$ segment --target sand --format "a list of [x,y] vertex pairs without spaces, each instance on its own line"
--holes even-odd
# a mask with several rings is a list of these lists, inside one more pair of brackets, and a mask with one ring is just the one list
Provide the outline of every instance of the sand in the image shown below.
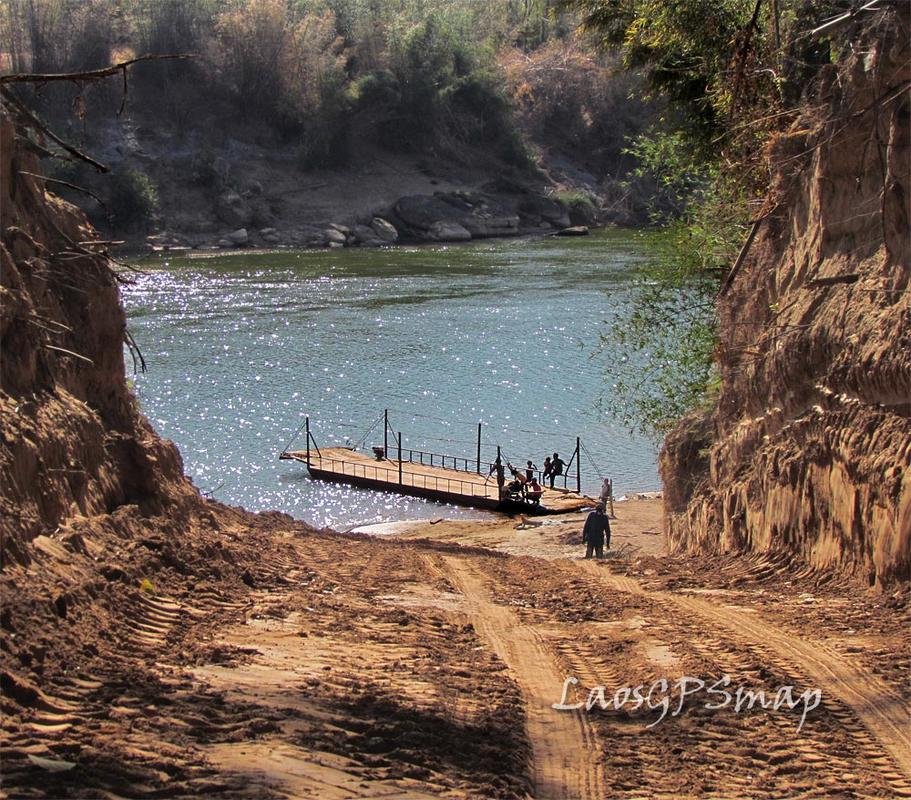
[[[611,551],[605,562],[585,561],[578,538],[583,516],[400,523],[363,534],[315,533],[277,514],[250,530],[242,518],[222,529],[223,548],[244,579],[205,577],[205,560],[184,564],[184,577],[159,575],[152,590],[133,590],[114,608],[99,600],[92,616],[72,615],[94,657],[71,653],[64,666],[47,655],[40,676],[4,675],[4,796],[161,797],[430,798],[911,797],[911,743],[906,722],[911,702],[907,681],[910,647],[907,595],[885,596],[781,558],[725,556],[709,561],[665,553],[659,500],[633,500],[616,504]],[[821,688],[822,704],[808,714],[799,735],[800,711],[707,709],[697,694],[652,728],[660,709],[554,710],[570,676],[566,702],[585,701],[592,686],[608,691],[693,675],[707,682],[724,676],[741,685],[771,693],[783,685]],[[49,536],[32,568],[80,569],[81,557]],[[95,540],[87,524],[80,535],[87,549]]]

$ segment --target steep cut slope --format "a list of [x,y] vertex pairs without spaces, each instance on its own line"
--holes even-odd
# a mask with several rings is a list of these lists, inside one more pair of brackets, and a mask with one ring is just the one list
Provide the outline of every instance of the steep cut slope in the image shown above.
[[111,512],[122,505],[135,505],[147,515],[167,509],[173,514],[199,498],[184,476],[177,448],[157,437],[140,413],[127,387],[123,359],[123,344],[126,324],[110,262],[89,243],[96,236],[79,210],[45,192],[36,156],[25,145],[23,129],[18,132],[5,109],[0,124],[2,169],[0,203],[3,238],[0,247],[0,421],[0,522],[4,559],[27,560],[25,543],[69,518]]
[[841,64],[823,69],[799,119],[769,149],[774,178],[769,205],[774,211],[761,223],[755,243],[719,300],[721,393],[711,414],[685,420],[667,440],[661,460],[670,541],[674,547],[693,551],[790,549],[817,566],[854,572],[879,585],[911,578],[911,145],[911,40],[908,9],[877,13],[863,28],[839,32],[851,46]]

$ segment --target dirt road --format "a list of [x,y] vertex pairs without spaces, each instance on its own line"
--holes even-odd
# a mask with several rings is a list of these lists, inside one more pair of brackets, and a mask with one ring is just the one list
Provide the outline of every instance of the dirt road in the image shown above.
[[[311,533],[281,522],[257,532],[256,554],[239,585],[179,576],[125,596],[110,615],[68,616],[94,656],[26,678],[4,673],[3,794],[10,797],[160,797],[429,798],[911,798],[909,725],[911,645],[907,593],[885,596],[815,574],[781,558],[725,558],[708,562],[663,555],[653,532],[658,505],[618,508],[613,550],[628,554],[599,563],[581,561],[576,517],[545,525],[450,523],[419,527],[396,539]],[[697,691],[682,697],[673,685],[684,675],[709,685],[727,675],[731,692],[741,686],[773,698],[780,686],[821,690],[821,702],[801,720],[802,708],[705,708],[711,698]],[[650,686],[668,680],[667,709],[620,703],[558,711],[552,705],[585,702],[592,687],[603,686],[607,701],[622,687]],[[75,575],[80,559],[51,539],[42,543],[35,567]]]
[[553,713],[554,688],[561,685],[564,678],[545,641],[534,628],[523,626],[511,610],[492,601],[485,587],[483,574],[475,565],[457,557],[445,557],[443,574],[447,574],[466,599],[466,611],[477,631],[509,669],[519,684],[524,698],[527,731],[533,750],[535,796],[539,798],[556,798],[571,797],[586,800],[605,796],[604,779],[599,748],[590,720],[578,711],[562,714]]

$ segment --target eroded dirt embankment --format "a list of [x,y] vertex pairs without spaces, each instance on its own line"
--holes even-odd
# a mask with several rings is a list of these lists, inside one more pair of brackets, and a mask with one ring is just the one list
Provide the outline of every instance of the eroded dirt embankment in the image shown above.
[[862,30],[838,31],[851,45],[841,64],[822,70],[793,126],[770,145],[770,164],[774,176],[766,216],[743,264],[719,299],[721,393],[712,412],[685,420],[667,440],[661,463],[666,492],[668,530],[672,546],[692,551],[781,550],[794,552],[817,566],[850,571],[875,584],[911,579],[911,153],[911,39],[907,7],[880,13]]

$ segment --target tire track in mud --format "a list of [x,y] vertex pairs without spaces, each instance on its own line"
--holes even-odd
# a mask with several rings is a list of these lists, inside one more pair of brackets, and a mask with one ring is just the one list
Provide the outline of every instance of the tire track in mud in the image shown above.
[[[582,568],[616,590],[645,597],[666,608],[675,608],[713,624],[723,626],[736,641],[765,656],[770,663],[792,674],[805,676],[845,706],[842,710],[829,704],[831,712],[843,726],[854,733],[862,752],[890,784],[896,796],[911,797],[911,707],[883,681],[851,663],[827,647],[802,640],[799,636],[771,625],[746,612],[699,598],[671,592],[647,590],[631,578],[613,574],[595,564],[587,563]],[[871,740],[871,735],[891,758],[896,771]]]
[[556,711],[551,706],[563,682],[563,678],[545,642],[531,627],[523,625],[511,610],[494,602],[484,584],[486,575],[466,560],[452,555],[441,558],[448,579],[466,597],[468,613],[479,635],[487,641],[497,655],[508,667],[521,688],[526,700],[526,725],[533,752],[535,796],[542,799],[573,798],[577,800],[601,800],[606,792],[602,765],[602,754],[595,730],[586,716],[579,712]]

